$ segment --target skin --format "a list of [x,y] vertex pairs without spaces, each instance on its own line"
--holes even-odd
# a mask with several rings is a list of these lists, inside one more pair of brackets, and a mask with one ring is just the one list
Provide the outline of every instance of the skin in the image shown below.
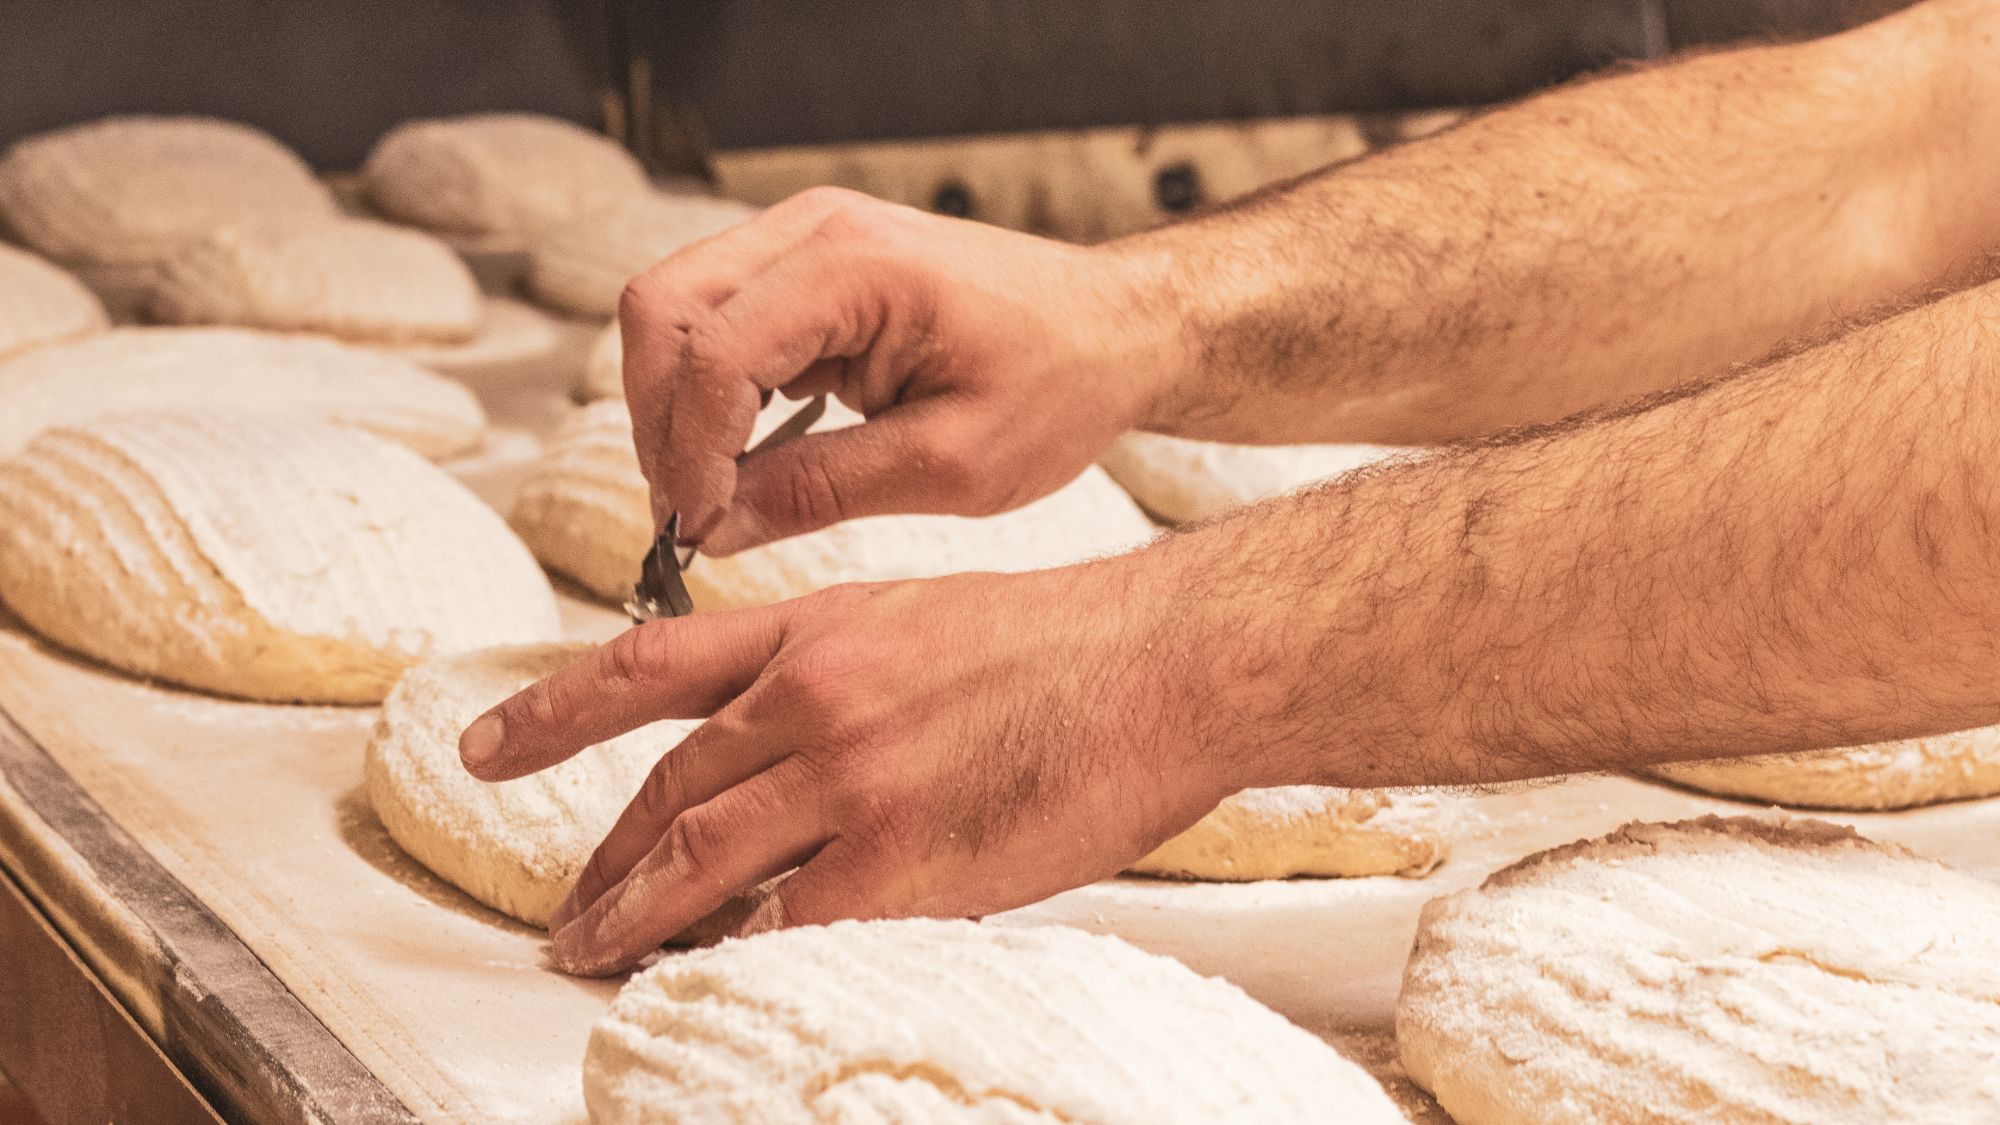
[[[556,916],[553,955],[575,973],[618,972],[738,891],[796,867],[747,928],[869,917],[987,914],[1114,873],[1242,787],[1298,783],[1367,786],[1492,782],[1705,756],[1811,749],[1960,729],[2000,721],[1984,672],[2000,654],[1999,471],[2000,285],[1976,285],[1979,254],[2000,244],[2000,4],[1937,2],[1827,41],[1714,55],[1565,89],[1183,225],[1097,248],[1063,246],[822,191],[672,258],[632,284],[624,308],[628,393],[654,498],[718,555],[864,513],[997,511],[1059,487],[1124,428],[1269,441],[1471,439],[1447,451],[1238,512],[1128,555],[1061,570],[831,589],[784,605],[644,625],[488,713],[461,740],[467,767],[487,780],[524,775],[657,718],[715,716],[656,769]],[[734,464],[761,396],[836,391],[871,421]],[[1787,334],[1941,282],[1959,290],[1748,365]],[[1491,436],[1609,400],[1623,404]]]

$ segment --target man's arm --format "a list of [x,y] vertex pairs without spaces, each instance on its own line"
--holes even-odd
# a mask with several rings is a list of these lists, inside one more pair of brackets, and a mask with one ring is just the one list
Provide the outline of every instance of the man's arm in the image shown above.
[[1460,449],[1247,510],[1122,557],[1059,570],[841,588],[775,607],[649,624],[500,706],[468,731],[460,747],[472,772],[491,781],[522,775],[654,718],[716,716],[657,767],[557,914],[556,959],[577,972],[617,970],[747,887],[799,865],[759,921],[776,925],[907,914],[975,915],[1020,905],[1118,871],[1239,788],[1306,782],[1358,786],[1488,782],[1693,757],[1817,748],[1973,726],[2000,720],[2000,465],[2000,283],[1962,293],[1765,367],[1489,446]]

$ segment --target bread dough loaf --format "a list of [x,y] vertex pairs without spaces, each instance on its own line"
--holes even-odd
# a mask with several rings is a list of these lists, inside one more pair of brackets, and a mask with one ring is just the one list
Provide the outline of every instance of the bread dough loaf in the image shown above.
[[212,692],[260,700],[347,703],[377,703],[406,668],[435,655],[501,644],[553,640],[560,635],[554,593],[532,559],[495,514],[453,478],[404,448],[360,432],[300,418],[221,412],[210,414],[126,414],[45,432],[0,468],[0,597],[24,622],[52,641],[130,672]]
[[615,321],[603,330],[594,341],[587,357],[582,382],[582,394],[586,401],[624,397],[623,372],[623,356],[621,326]]
[[1454,801],[1438,794],[1387,790],[1361,790],[1315,786],[1290,786],[1247,790],[1231,796],[1194,825],[1131,866],[1131,872],[1212,881],[1250,881],[1304,876],[1351,877],[1382,875],[1423,876],[1444,860]]
[[177,324],[223,324],[325,334],[361,343],[450,343],[470,340],[479,321],[481,295],[469,270],[452,250],[428,234],[364,220],[347,219],[312,222],[233,224],[191,241],[161,262],[148,309],[154,320]]
[[1199,441],[1134,431],[1120,437],[1100,458],[1100,463],[1145,509],[1168,523],[1178,524],[1203,519],[1240,506],[1274,497],[1409,451],[1388,447],[1364,445],[1309,445],[1255,446]]
[[398,126],[381,139],[362,167],[368,203],[389,217],[434,230],[522,244],[534,231],[615,205],[652,190],[638,161],[607,137],[558,119],[520,112],[413,121]]
[[2000,794],[2000,726],[1829,751],[1678,763],[1650,768],[1642,772],[1704,792],[1801,807],[1849,810],[1890,810]]
[[[982,519],[941,516],[886,516],[854,520],[723,558],[699,558],[684,576],[696,608],[710,610],[774,603],[845,582],[898,580],[977,570],[1022,571],[1060,565],[1122,550],[1145,542],[1154,533],[1151,524],[1116,485],[1094,467],[1072,484],[1019,510]],[[581,408],[552,441],[520,492],[511,522],[543,563],[609,600],[621,601],[630,595],[640,561],[654,540],[648,488],[638,466],[625,405],[619,400],[604,400]],[[753,443],[799,409],[799,404],[778,398],[759,417]],[[859,416],[833,403],[817,429],[855,423]]]
[[904,920],[846,923],[774,932],[664,959],[631,979],[591,1035],[584,1062],[584,1097],[596,1125],[719,1121],[794,1122],[1020,1123],[1339,1122],[1372,1125],[1404,1122],[1376,1080],[1319,1040],[1227,984],[1112,938],[1059,927],[1014,928],[957,921]]
[[48,346],[0,363],[0,458],[18,451],[40,431],[108,414],[158,409],[300,414],[366,429],[436,459],[466,452],[479,446],[486,419],[475,396],[460,384],[401,359],[324,340],[233,329],[177,328],[121,328],[76,341]]
[[38,135],[18,142],[0,158],[0,218],[26,244],[59,262],[123,265],[156,262],[186,241],[228,224],[263,219],[298,221],[335,214],[334,199],[298,157],[265,133],[244,125],[204,117],[115,117]]
[[1675,824],[1639,824],[1530,857],[1491,876],[1483,886],[1432,901],[1423,913],[1397,1012],[1397,1036],[1404,1068],[1462,1125],[1704,1121],[1813,1123],[2000,1121],[2000,887],[1821,821],[1711,817]]
[[550,227],[536,236],[529,245],[528,287],[535,299],[565,312],[594,317],[615,317],[623,288],[630,279],[686,245],[731,228],[757,213],[755,208],[734,201],[701,195],[654,193]]
[[[90,334],[106,327],[109,319],[101,302],[76,278],[46,261],[11,247],[0,245],[0,362],[29,349]],[[4,425],[4,414],[0,412],[0,425]]]

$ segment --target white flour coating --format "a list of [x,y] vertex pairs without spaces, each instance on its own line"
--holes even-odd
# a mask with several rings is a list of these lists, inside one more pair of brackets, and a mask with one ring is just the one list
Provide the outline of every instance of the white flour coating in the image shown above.
[[1194,825],[1129,867],[1131,872],[1213,881],[1252,881],[1300,876],[1351,877],[1382,875],[1423,876],[1444,860],[1456,800],[1431,793],[1304,786],[1244,790],[1229,797]]
[[1610,835],[1537,854],[1491,876],[1483,886],[1434,900],[1425,908],[1396,1013],[1403,1065],[1463,1125],[1711,1121],[1837,1125],[1905,1121],[1974,1123],[2000,1120],[2000,887],[1822,821],[1708,817],[1675,824],[1631,824]]
[[31,254],[0,243],[0,362],[29,349],[102,331],[109,321],[101,301],[76,277]]
[[1706,792],[1801,807],[1852,810],[1890,810],[2000,794],[2000,726],[1814,753],[1771,755],[1661,765],[1641,772]]
[[523,301],[501,297],[487,297],[481,301],[479,318],[472,337],[460,343],[411,343],[382,346],[384,350],[434,370],[467,380],[487,391],[530,391],[537,395],[544,393],[552,370],[561,366],[566,345],[564,327],[555,317]]
[[1364,445],[1313,445],[1251,446],[1199,441],[1142,432],[1126,433],[1101,455],[1100,463],[1144,508],[1171,524],[1196,521],[1233,508],[1278,496],[1372,463],[1411,452],[1403,449]]
[[700,195],[655,193],[548,228],[535,236],[528,246],[528,289],[537,300],[566,312],[591,317],[615,317],[623,287],[634,276],[684,246],[737,225],[758,212],[756,208],[735,201]]
[[76,341],[47,346],[0,364],[0,457],[16,452],[40,431],[108,414],[160,409],[300,414],[364,429],[438,459],[478,448],[486,423],[479,401],[464,386],[406,360],[321,339],[224,328],[118,328]]
[[1373,1078],[1315,1038],[1228,984],[1112,938],[1059,927],[989,927],[961,921],[906,920],[844,923],[767,933],[664,959],[631,979],[592,1033],[584,1062],[584,1090],[592,1121],[604,1125],[753,1121],[765,1123],[869,1122],[952,1125],[1087,1122],[1097,1125],[1317,1121],[1372,1125],[1405,1121]]
[[334,200],[303,162],[271,136],[245,125],[203,117],[112,117],[27,138],[0,155],[0,220],[29,246],[62,263],[137,264],[157,261],[185,242],[227,224],[262,219],[297,221],[335,214]]
[[553,640],[560,635],[557,604],[546,578],[497,515],[449,475],[401,446],[352,430],[300,418],[219,412],[210,414],[125,414],[45,432],[0,468],[0,600],[44,637],[126,671],[224,695],[273,701],[372,703],[382,699],[401,672],[429,657],[499,644]]
[[[1130,548],[1148,540],[1155,529],[1127,496],[1095,467],[1061,490],[1014,512],[980,519],[945,516],[889,516],[858,519],[719,559],[699,558],[684,576],[696,607],[711,610],[773,603],[845,582],[909,579],[969,571],[1023,571],[1066,564]],[[602,597],[619,602],[629,595],[641,559],[653,541],[648,487],[639,469],[624,402],[606,399],[581,408],[550,443],[521,490],[510,521],[545,565],[574,579]],[[780,397],[759,416],[752,444],[801,407]],[[860,417],[833,402],[816,430],[854,424]]]
[[424,233],[367,220],[342,220],[232,224],[187,243],[161,263],[150,293],[149,314],[157,321],[179,324],[222,324],[325,334],[358,343],[454,343],[470,340],[478,323],[481,298],[474,278],[462,260],[447,245]]
[[608,137],[558,119],[531,114],[507,113],[414,121],[396,127],[380,140],[362,167],[367,202],[387,216],[430,229],[464,235],[504,236],[522,243],[540,229],[638,197],[652,190],[638,161]]
[[622,399],[624,395],[622,338],[620,325],[615,321],[603,330],[593,342],[586,360],[582,381],[582,395],[586,401],[610,398]]

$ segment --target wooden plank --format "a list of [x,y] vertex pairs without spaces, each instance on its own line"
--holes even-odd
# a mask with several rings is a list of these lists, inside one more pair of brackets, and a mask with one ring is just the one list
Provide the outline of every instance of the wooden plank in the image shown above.
[[[412,1122],[416,1120],[222,922],[123,831],[60,766],[0,708],[0,862],[199,1092],[229,1120],[297,1125],[318,1122]],[[0,979],[12,975],[12,958],[0,965]]]

